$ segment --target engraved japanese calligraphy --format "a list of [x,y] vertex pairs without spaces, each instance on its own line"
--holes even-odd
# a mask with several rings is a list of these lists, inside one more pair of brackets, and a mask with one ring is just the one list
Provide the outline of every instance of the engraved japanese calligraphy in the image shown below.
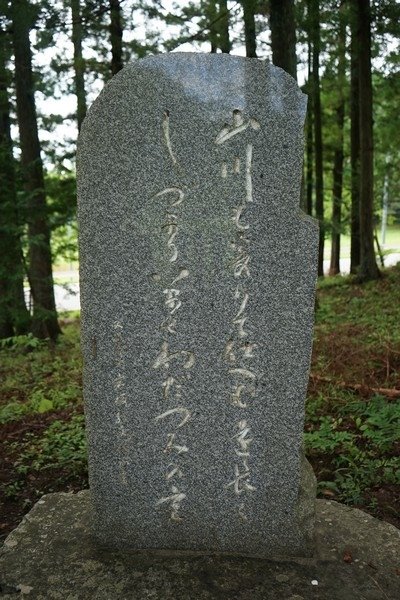
[[[179,324],[179,312],[182,308],[181,287],[189,276],[189,271],[181,268],[170,283],[170,287],[163,290],[165,311],[165,318],[159,326],[163,331],[164,337],[160,351],[152,365],[154,369],[159,369],[162,373],[162,395],[166,410],[156,416],[154,421],[167,427],[165,435],[165,446],[162,452],[167,455],[169,461],[166,467],[164,475],[167,487],[166,495],[156,500],[155,507],[168,506],[171,520],[177,522],[181,521],[180,510],[181,504],[187,496],[184,483],[185,469],[182,455],[190,451],[184,440],[181,430],[191,417],[190,411],[183,405],[185,396],[185,384],[191,378],[188,372],[193,366],[195,361],[194,352],[187,350],[171,351],[174,345],[174,336],[178,334]],[[177,187],[168,187],[155,194],[154,198],[166,199],[167,203],[164,214],[165,219],[162,227],[166,234],[166,244],[168,252],[168,259],[170,263],[176,263],[179,255],[179,207],[184,201],[185,193]],[[177,164],[172,148],[169,131],[169,110],[163,114],[162,126],[165,144],[173,164]]]
[[[256,345],[251,339],[251,326],[247,327],[246,321],[248,321],[246,310],[250,297],[246,280],[250,276],[251,260],[251,249],[249,233],[250,225],[245,221],[246,203],[253,202],[251,173],[252,165],[252,144],[248,143],[245,148],[245,177],[242,183],[242,189],[238,189],[239,204],[234,208],[232,220],[235,228],[233,242],[230,242],[233,257],[232,270],[232,279],[234,286],[233,294],[237,305],[237,313],[231,318],[231,338],[226,342],[225,351],[225,357],[230,366],[229,372],[232,376],[232,389],[230,395],[230,402],[238,408],[238,417],[237,426],[239,433],[233,434],[235,459],[233,474],[234,478],[225,486],[232,489],[239,500],[238,513],[242,519],[247,519],[245,512],[245,495],[256,490],[251,481],[251,429],[247,421],[243,417],[243,412],[246,408],[250,398],[255,395],[255,385],[256,375],[253,370],[254,354]],[[215,140],[216,144],[221,145],[250,128],[256,131],[260,130],[260,124],[254,118],[245,120],[241,111],[236,109],[232,116],[232,125],[226,124],[218,134]],[[232,171],[235,175],[240,174],[241,157],[233,157],[232,161],[234,165]],[[228,177],[228,172],[223,169],[221,173],[224,179]]]

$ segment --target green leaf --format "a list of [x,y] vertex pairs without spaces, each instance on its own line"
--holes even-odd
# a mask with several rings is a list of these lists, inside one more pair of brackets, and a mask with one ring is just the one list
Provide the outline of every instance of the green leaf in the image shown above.
[[39,413],[43,413],[53,409],[53,403],[51,400],[44,398],[39,402],[37,410]]

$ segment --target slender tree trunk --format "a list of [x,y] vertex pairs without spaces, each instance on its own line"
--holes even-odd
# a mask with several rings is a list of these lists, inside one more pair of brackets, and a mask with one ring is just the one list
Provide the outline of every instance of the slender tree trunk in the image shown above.
[[331,256],[329,274],[334,275],[340,273],[340,250],[341,228],[342,189],[343,185],[343,163],[344,159],[343,140],[343,135],[345,111],[345,102],[344,91],[346,72],[346,58],[345,54],[346,46],[346,26],[343,13],[343,5],[341,9],[338,37],[338,71],[337,75],[338,89],[338,103],[336,109],[337,139],[334,153],[333,174],[332,213],[332,235]]
[[319,239],[318,266],[318,275],[323,277],[324,241],[325,237],[324,214],[324,196],[323,173],[323,154],[322,131],[322,116],[320,92],[319,62],[320,52],[320,25],[319,0],[310,0],[309,4],[311,21],[313,49],[313,65],[312,69],[313,77],[313,113],[315,144],[315,189],[316,203],[315,201],[316,216],[319,221],[320,230]]
[[246,50],[246,57],[256,57],[256,35],[255,20],[256,0],[242,0],[244,23],[245,42]]
[[231,49],[231,45],[229,31],[229,13],[227,4],[227,0],[220,0],[219,5],[219,14],[220,18],[219,23],[219,43],[220,49],[222,53],[230,53]]
[[33,300],[32,333],[38,337],[56,339],[60,331],[56,314],[53,284],[49,226],[48,224],[43,172],[38,134],[32,72],[29,30],[32,22],[31,7],[26,0],[13,0],[12,5],[13,34],[15,61],[15,78],[17,105],[17,115],[20,135],[21,161],[26,188],[29,249],[29,278]]
[[351,249],[350,253],[351,257],[350,272],[353,274],[357,273],[360,263],[360,209],[359,194],[360,162],[360,132],[359,109],[359,71],[358,48],[358,22],[357,18],[356,7],[353,0],[348,0],[350,12],[351,40],[351,78],[350,91],[351,147]]
[[10,129],[10,111],[8,93],[8,74],[6,68],[6,33],[0,29],[0,191],[0,331],[0,339],[10,337],[16,334],[26,333],[29,329],[30,317],[25,304],[23,282],[23,259],[18,222],[17,203],[14,162]]
[[119,0],[110,0],[110,33],[112,57],[111,68],[112,75],[114,75],[120,71],[123,67],[122,56],[122,39],[123,33],[121,8]]
[[218,28],[217,17],[216,0],[209,0],[207,7],[207,15],[209,26],[209,41],[211,46],[210,51],[212,53],[216,53],[218,48],[218,39],[217,30]]
[[[343,170],[343,162],[344,156],[342,147],[335,148],[333,170],[333,189],[332,200],[333,204],[332,213],[332,218],[331,253],[329,275],[333,276],[340,273],[340,251],[341,229],[341,216],[342,194]],[[343,142],[344,103],[341,108],[341,111],[339,106],[337,112],[337,122],[339,127],[342,127],[339,142]]]
[[359,70],[360,148],[360,266],[358,275],[361,280],[368,280],[377,279],[380,275],[376,260],[374,248],[374,226],[373,222],[374,206],[373,175],[373,106],[371,64],[371,25],[370,4],[369,0],[357,0],[359,30],[358,47]]
[[306,213],[311,216],[313,213],[313,184],[314,186],[313,177],[313,113],[312,78],[312,47],[310,41],[308,43],[308,78],[307,82],[308,104],[307,109],[306,132],[306,203]]
[[307,135],[306,158],[306,201],[305,210],[308,215],[312,216],[313,212],[313,143],[313,135],[312,112],[312,107],[310,106],[307,117]]
[[282,68],[297,80],[296,36],[295,18],[294,9],[294,0],[270,0],[270,24],[271,36],[272,56],[273,64]]
[[[381,231],[381,244],[383,248],[385,247],[388,216],[389,204],[389,175],[387,169],[384,176],[384,181],[382,197],[382,208]],[[386,162],[386,170],[388,167],[387,165],[388,161],[388,156]]]
[[72,28],[72,38],[74,49],[74,61],[75,83],[75,92],[77,99],[77,115],[78,131],[80,131],[82,123],[86,115],[87,109],[84,77],[85,65],[82,53],[82,40],[83,36],[81,19],[80,0],[71,0]]

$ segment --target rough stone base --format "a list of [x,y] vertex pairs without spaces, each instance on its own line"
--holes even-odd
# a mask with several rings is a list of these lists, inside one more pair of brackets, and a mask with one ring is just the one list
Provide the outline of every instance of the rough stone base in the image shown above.
[[11,600],[23,596],[40,600],[58,599],[69,600],[89,599],[94,600],[201,600],[205,599],[246,600],[398,600],[400,596],[400,531],[389,524],[380,521],[362,512],[334,502],[317,501],[315,558],[280,561],[220,556],[170,556],[165,553],[123,553],[102,550],[94,544],[90,531],[90,510],[89,493],[85,491],[78,494],[51,494],[43,497],[6,540],[0,554],[0,596],[5,600]]

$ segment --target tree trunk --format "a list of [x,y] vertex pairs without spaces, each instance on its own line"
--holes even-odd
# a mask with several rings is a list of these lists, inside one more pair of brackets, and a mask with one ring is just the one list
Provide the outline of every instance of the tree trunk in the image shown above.
[[360,143],[359,100],[359,72],[358,49],[358,33],[357,16],[354,3],[354,0],[348,0],[349,4],[351,33],[351,78],[350,91],[351,147],[351,231],[350,272],[353,274],[357,273],[360,263],[360,205],[359,201],[360,155]]
[[337,74],[338,90],[338,103],[336,109],[337,139],[335,145],[333,169],[332,217],[332,235],[331,256],[329,274],[332,276],[340,273],[340,254],[341,222],[342,191],[343,183],[343,163],[344,159],[343,142],[343,135],[345,111],[345,102],[344,91],[346,72],[346,58],[345,54],[346,46],[346,26],[343,13],[343,5],[339,16],[338,47],[338,70]]
[[314,186],[313,177],[313,122],[312,73],[312,47],[310,41],[308,43],[308,75],[307,86],[308,100],[307,111],[306,130],[307,134],[306,141],[306,212],[310,217],[313,213],[313,184]]
[[227,0],[220,0],[219,5],[219,17],[220,15],[219,24],[219,46],[222,53],[230,53],[231,47],[229,31],[229,13],[227,4]]
[[111,71],[113,76],[123,68],[122,55],[122,38],[123,34],[122,21],[121,8],[119,0],[110,0],[110,33],[112,57],[111,66]]
[[15,61],[15,78],[17,105],[17,114],[20,137],[21,160],[26,192],[29,250],[29,278],[33,300],[32,333],[38,337],[56,339],[60,331],[55,306],[49,231],[43,172],[38,134],[32,72],[29,30],[32,22],[31,7],[26,0],[13,0],[12,5],[13,34]]
[[218,25],[217,19],[216,0],[209,0],[206,9],[206,13],[208,21],[209,41],[211,46],[210,51],[212,53],[216,53],[218,48],[218,37],[217,33]]
[[274,65],[282,68],[297,80],[296,36],[294,5],[294,0],[270,0],[270,27],[271,33],[272,59]]
[[0,187],[1,191],[0,198],[0,339],[28,332],[30,323],[30,316],[25,305],[23,282],[24,273],[23,266],[23,259],[18,222],[17,203],[14,162],[10,129],[10,111],[8,95],[8,74],[6,68],[6,33],[0,29]]
[[374,248],[374,234],[373,213],[374,209],[373,178],[373,106],[371,64],[371,25],[370,4],[369,0],[357,0],[358,16],[358,25],[359,95],[360,148],[360,266],[358,274],[361,281],[370,280],[379,278],[380,272],[377,265]]
[[[381,231],[381,244],[383,248],[385,247],[386,239],[387,224],[388,220],[389,202],[389,178],[388,171],[386,171],[384,177],[384,181],[382,199],[382,208]],[[386,161],[386,170],[387,168],[388,158]]]
[[245,42],[246,50],[246,57],[257,57],[256,50],[256,37],[255,18],[256,0],[242,0],[244,23]]
[[86,115],[87,109],[84,77],[85,65],[82,53],[82,40],[83,36],[81,19],[80,0],[71,0],[72,28],[72,38],[74,49],[74,60],[75,82],[75,92],[77,99],[77,115],[78,131],[80,131],[82,123]]
[[315,148],[315,192],[316,200],[315,204],[316,216],[319,221],[320,232],[319,237],[318,268],[318,275],[323,277],[324,241],[325,237],[324,214],[324,197],[323,174],[323,155],[322,132],[322,116],[320,92],[319,62],[320,50],[320,25],[319,0],[310,0],[309,5],[310,11],[313,51],[313,65],[312,69],[313,79],[313,110],[314,132],[315,138],[314,142]]

